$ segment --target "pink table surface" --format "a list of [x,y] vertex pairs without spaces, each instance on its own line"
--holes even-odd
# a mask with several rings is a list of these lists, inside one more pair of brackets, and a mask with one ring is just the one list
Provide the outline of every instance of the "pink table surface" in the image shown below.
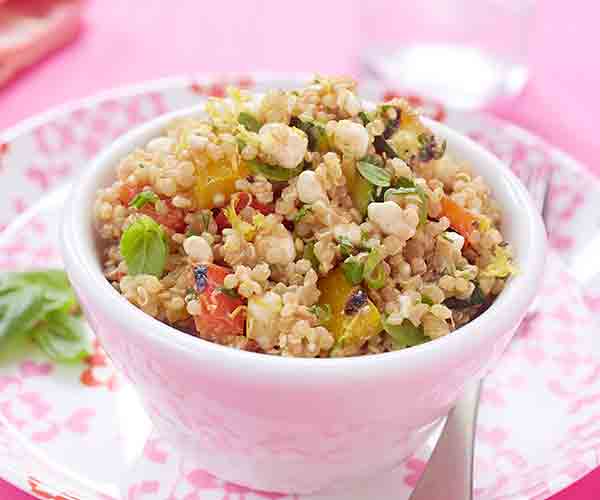
[[[0,91],[0,129],[8,127],[25,118],[59,104],[117,86],[171,75],[198,72],[242,72],[259,70],[356,73],[355,55],[361,44],[358,28],[359,22],[359,2],[310,0],[289,3],[260,1],[238,2],[195,2],[191,0],[168,3],[177,6],[175,10],[167,10],[165,2],[154,0],[107,3],[100,0],[87,0],[85,7],[85,28],[78,40],[25,73]],[[600,147],[595,121],[600,113],[600,67],[597,63],[597,50],[600,45],[600,3],[587,0],[540,0],[536,17],[531,26],[530,81],[523,95],[510,105],[496,108],[495,113],[536,133],[581,161],[600,176]],[[596,470],[552,500],[590,500],[600,497],[600,470]],[[0,481],[0,498],[4,500],[32,500],[29,496]]]

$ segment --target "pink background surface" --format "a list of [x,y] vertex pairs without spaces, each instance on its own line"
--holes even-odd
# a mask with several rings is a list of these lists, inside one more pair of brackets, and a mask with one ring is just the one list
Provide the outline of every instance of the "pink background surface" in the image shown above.
[[[238,72],[262,70],[334,73],[356,73],[355,54],[362,42],[359,32],[359,2],[307,0],[287,4],[255,0],[247,2],[177,2],[177,10],[166,11],[164,2],[157,0],[106,3],[99,0],[89,0],[84,4],[85,27],[78,40],[22,75],[0,91],[0,129],[12,126],[23,119],[54,106],[117,86],[178,74],[201,72]],[[586,0],[543,0],[531,25],[530,81],[523,95],[509,105],[495,107],[494,113],[534,132],[578,159],[600,175],[600,145],[594,125],[600,110],[600,67],[597,63],[597,49],[600,45],[598,23],[600,4]],[[600,491],[600,471],[595,471],[552,500],[580,500],[597,498]],[[0,498],[8,500],[31,500],[28,496],[0,482]]]

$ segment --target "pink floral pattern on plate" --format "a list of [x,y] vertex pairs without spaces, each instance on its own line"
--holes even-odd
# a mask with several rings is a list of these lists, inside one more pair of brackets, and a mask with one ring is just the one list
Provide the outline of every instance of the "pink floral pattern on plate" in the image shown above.
[[[538,312],[529,318],[486,383],[482,397],[476,461],[477,499],[542,499],[566,486],[600,463],[600,365],[593,346],[598,329],[590,310],[600,310],[600,279],[592,280],[584,290],[569,276],[567,264],[600,229],[600,186],[577,163],[518,128],[486,116],[458,114],[424,102],[429,111],[476,139],[506,162],[523,178],[536,180],[546,172],[553,172],[548,230],[553,250]],[[199,500],[206,498],[229,500],[290,499],[294,496],[260,492],[225,483],[182,460],[170,446],[150,434],[150,425],[131,387],[119,378],[100,349],[82,365],[64,367],[48,363],[40,354],[29,349],[0,363],[0,476],[44,499]],[[260,91],[273,86],[290,87],[298,82],[297,78],[277,79],[260,76],[221,79],[183,78],[126,91],[118,91],[41,117],[0,135],[0,228],[13,223],[0,240],[0,269],[61,266],[56,234],[62,194],[41,198],[72,178],[98,150],[129,128],[159,114],[199,103],[204,96],[222,94],[226,83],[240,83]],[[359,492],[333,493],[316,497],[322,500],[338,498],[406,498],[423,470],[433,441],[388,476],[379,478]],[[382,96],[385,90],[373,86],[363,89],[368,97]],[[123,475],[129,481],[118,483]]]

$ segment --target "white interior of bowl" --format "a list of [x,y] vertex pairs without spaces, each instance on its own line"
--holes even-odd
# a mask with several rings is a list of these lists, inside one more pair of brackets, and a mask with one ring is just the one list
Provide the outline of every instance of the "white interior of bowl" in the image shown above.
[[140,324],[149,336],[176,350],[210,350],[232,362],[255,364],[260,361],[262,369],[268,370],[274,366],[282,370],[295,370],[302,364],[310,364],[310,373],[317,376],[320,370],[333,370],[337,367],[346,371],[352,366],[366,366],[385,371],[387,363],[420,364],[427,356],[452,355],[453,350],[461,350],[475,332],[480,336],[496,335],[498,331],[512,328],[523,314],[532,300],[540,280],[546,248],[545,232],[541,218],[535,209],[524,187],[506,165],[473,141],[439,123],[424,118],[425,124],[439,136],[447,140],[449,153],[470,163],[474,171],[482,176],[503,208],[503,231],[506,238],[513,246],[520,273],[509,281],[505,289],[485,313],[450,335],[413,348],[370,356],[320,359],[285,358],[236,350],[190,336],[152,318],[131,304],[118,293],[103,276],[93,226],[93,205],[97,190],[110,184],[115,177],[115,169],[120,159],[137,147],[142,146],[160,133],[169,122],[176,118],[203,115],[198,107],[164,115],[123,135],[96,157],[75,184],[64,214],[62,233],[63,251],[69,272],[77,274],[79,279],[87,283],[88,289],[97,301],[110,302],[110,307],[116,313]]

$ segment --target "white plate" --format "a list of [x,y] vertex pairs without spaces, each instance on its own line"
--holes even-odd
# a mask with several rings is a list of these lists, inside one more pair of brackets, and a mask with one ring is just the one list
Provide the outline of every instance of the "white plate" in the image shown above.
[[[450,113],[445,118],[450,125],[472,136],[510,164],[517,173],[552,169],[553,175],[548,229],[554,253],[549,263],[541,313],[523,329],[485,385],[480,415],[476,467],[477,498],[484,500],[544,498],[570,484],[600,463],[600,368],[592,354],[591,332],[598,333],[589,308],[600,310],[600,293],[594,293],[596,259],[586,259],[585,249],[600,229],[600,185],[579,164],[521,129],[484,115]],[[61,500],[208,499],[243,500],[292,497],[250,491],[218,480],[179,460],[176,452],[151,434],[151,425],[139,405],[134,389],[113,371],[101,350],[82,365],[54,366],[33,350],[3,353],[0,357],[0,477],[41,498]],[[115,91],[41,115],[0,135],[0,225],[5,229],[0,242],[0,269],[19,269],[62,265],[57,251],[57,225],[64,192],[54,190],[71,179],[101,147],[129,128],[159,114],[201,102],[206,93],[221,94],[226,83],[241,84],[258,90],[299,85],[298,77],[257,76],[226,79],[176,78]],[[428,444],[391,476],[376,479],[361,491],[318,497],[322,500],[337,498],[406,498],[424,464],[433,443]],[[566,264],[590,282],[583,290],[565,271]],[[366,97],[380,98],[384,90],[373,86],[363,89]]]

